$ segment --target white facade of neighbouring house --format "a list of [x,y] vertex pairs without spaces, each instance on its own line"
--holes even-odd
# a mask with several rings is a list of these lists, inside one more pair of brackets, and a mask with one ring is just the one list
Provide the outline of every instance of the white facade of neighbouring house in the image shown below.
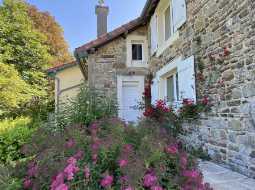
[[70,63],[59,65],[48,70],[48,75],[52,77],[54,79],[55,87],[55,106],[56,112],[60,109],[61,105],[65,105],[66,104],[70,101],[75,98],[80,91],[80,89],[84,83],[84,78],[80,69],[79,65],[75,62],[70,62]]

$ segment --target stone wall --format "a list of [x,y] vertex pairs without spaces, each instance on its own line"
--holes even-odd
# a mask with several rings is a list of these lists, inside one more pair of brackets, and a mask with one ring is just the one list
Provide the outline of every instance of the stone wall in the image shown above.
[[130,68],[126,68],[126,54],[127,50],[126,43],[126,35],[133,34],[147,36],[147,27],[140,27],[133,32],[122,36],[103,46],[99,48],[93,53],[88,56],[88,75],[90,88],[91,87],[106,93],[106,95],[111,96],[117,98],[117,74],[126,75],[146,75],[147,71],[146,69]]
[[[188,19],[185,25],[183,25],[179,32],[179,37],[159,58],[151,57],[151,69],[154,73],[174,58],[182,56],[183,58],[195,55],[196,73],[196,82],[198,98],[205,96],[209,96],[213,104],[212,111],[206,115],[203,115],[201,121],[192,125],[188,123],[190,135],[185,139],[192,144],[197,146],[201,145],[210,154],[214,161],[225,164],[233,169],[250,176],[255,177],[255,76],[255,0],[187,0],[187,7]],[[224,52],[224,47],[230,51],[230,55],[222,56]],[[219,61],[212,61],[212,57],[219,57]]]

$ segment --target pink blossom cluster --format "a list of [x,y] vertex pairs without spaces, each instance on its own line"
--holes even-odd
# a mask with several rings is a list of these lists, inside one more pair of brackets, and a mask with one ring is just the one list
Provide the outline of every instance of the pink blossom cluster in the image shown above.
[[151,190],[163,190],[163,188],[159,185],[157,185],[158,181],[158,179],[153,170],[149,170],[145,175],[143,178],[143,185],[145,188],[149,188]]
[[23,181],[23,185],[24,189],[28,189],[32,187],[33,185],[33,178],[37,177],[38,173],[38,167],[37,163],[32,161],[32,162],[29,163],[28,166],[27,176],[25,177]]
[[81,159],[82,159],[83,155],[84,155],[83,151],[78,151],[74,156],[70,157],[67,161],[67,165],[64,169],[64,170],[60,172],[55,176],[52,178],[51,189],[52,190],[68,190],[68,186],[65,184],[65,180],[69,181],[73,180],[76,173],[80,170],[78,166],[77,165],[77,161]]
[[113,178],[114,180],[113,176],[109,175],[105,176],[100,182],[100,185],[105,188],[111,187],[113,182]]
[[98,139],[97,134],[99,130],[99,129],[96,123],[94,123],[90,126],[91,140],[92,138],[91,146],[92,154],[92,158],[93,164],[96,164],[97,162],[98,156],[98,152],[100,148],[101,144],[101,142],[99,138]]

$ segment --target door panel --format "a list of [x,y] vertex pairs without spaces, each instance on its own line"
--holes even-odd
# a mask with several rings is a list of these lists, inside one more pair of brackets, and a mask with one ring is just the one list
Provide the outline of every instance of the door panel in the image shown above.
[[137,81],[123,81],[122,88],[122,116],[125,121],[130,122],[136,122],[138,118],[140,115],[140,111],[135,108],[135,106],[137,106],[140,100],[141,94],[138,92],[140,92],[139,87],[139,82]]

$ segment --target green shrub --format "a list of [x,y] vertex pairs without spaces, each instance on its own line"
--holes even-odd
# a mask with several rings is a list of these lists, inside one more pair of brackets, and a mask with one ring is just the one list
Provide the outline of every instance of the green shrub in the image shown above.
[[7,119],[0,122],[0,162],[5,163],[10,163],[13,161],[20,160],[18,159],[24,158],[24,155],[20,152],[20,148],[26,143],[31,136],[34,131],[35,131],[35,127],[31,125],[31,119],[26,117],[19,117],[21,118],[13,119],[14,120]]
[[117,115],[117,105],[115,100],[111,97],[107,96],[103,93],[89,88],[84,85],[85,86],[80,89],[80,92],[76,98],[69,100],[69,102],[64,102],[66,103],[61,104],[58,112],[56,115],[56,119],[58,128],[63,128],[70,125],[79,123],[84,125],[87,126],[94,120],[103,118],[112,117]]
[[13,172],[15,171],[11,168],[8,168],[0,165],[0,189],[3,190],[13,190],[22,189],[22,180],[17,178],[13,177]]

